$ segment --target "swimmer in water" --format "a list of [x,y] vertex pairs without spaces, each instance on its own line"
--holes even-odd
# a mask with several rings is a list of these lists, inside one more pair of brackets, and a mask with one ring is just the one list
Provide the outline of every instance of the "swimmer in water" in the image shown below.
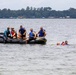
[[58,41],[57,45],[64,45],[62,46],[67,45],[68,45],[68,41],[65,41],[64,43],[64,41],[60,44]]

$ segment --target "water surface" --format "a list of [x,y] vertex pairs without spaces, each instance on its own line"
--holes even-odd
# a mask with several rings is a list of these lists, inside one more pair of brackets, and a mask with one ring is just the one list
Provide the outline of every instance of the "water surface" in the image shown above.
[[[31,27],[32,28],[37,32],[38,32],[40,27],[43,26],[46,31],[47,34],[46,39],[47,37],[47,41],[46,45],[41,45],[35,44],[31,45],[27,44],[22,45],[20,44],[0,44],[0,75],[76,75],[76,20],[74,19],[0,19],[0,32],[2,32],[8,27],[6,26],[13,27],[14,27],[18,33],[19,26],[22,25],[26,28],[28,34]],[[65,41],[66,39],[69,43],[69,45],[67,46],[57,46],[56,43],[59,42]]]

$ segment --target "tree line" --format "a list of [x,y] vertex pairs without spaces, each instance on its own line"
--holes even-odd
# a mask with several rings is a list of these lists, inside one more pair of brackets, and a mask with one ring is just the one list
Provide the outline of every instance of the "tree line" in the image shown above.
[[57,10],[52,10],[52,8],[50,7],[42,7],[38,8],[32,7],[27,6],[26,9],[23,8],[19,10],[12,10],[5,8],[1,10],[0,8],[0,18],[76,18],[76,9],[74,8],[70,8],[67,10],[61,10],[63,11]]

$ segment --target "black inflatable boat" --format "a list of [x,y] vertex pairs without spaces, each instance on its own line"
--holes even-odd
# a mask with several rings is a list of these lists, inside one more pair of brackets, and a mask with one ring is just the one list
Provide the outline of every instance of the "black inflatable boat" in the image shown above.
[[47,41],[45,37],[38,37],[37,39],[26,42],[28,41],[21,39],[16,39],[10,38],[6,39],[3,35],[3,33],[0,33],[0,43],[4,43],[17,44],[46,44],[46,40]]

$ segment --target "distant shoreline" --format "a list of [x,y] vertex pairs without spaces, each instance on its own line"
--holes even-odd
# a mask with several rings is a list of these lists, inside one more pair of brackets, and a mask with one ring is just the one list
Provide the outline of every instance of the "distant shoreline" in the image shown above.
[[1,19],[76,19],[76,18],[0,18]]
[[75,19],[76,17],[76,9],[74,8],[70,8],[67,10],[61,10],[63,11],[57,10],[59,11],[55,10],[54,10],[50,7],[42,7],[38,8],[28,7],[25,9],[23,8],[19,10],[13,10],[5,8],[1,10],[0,11],[0,18],[3,19]]

